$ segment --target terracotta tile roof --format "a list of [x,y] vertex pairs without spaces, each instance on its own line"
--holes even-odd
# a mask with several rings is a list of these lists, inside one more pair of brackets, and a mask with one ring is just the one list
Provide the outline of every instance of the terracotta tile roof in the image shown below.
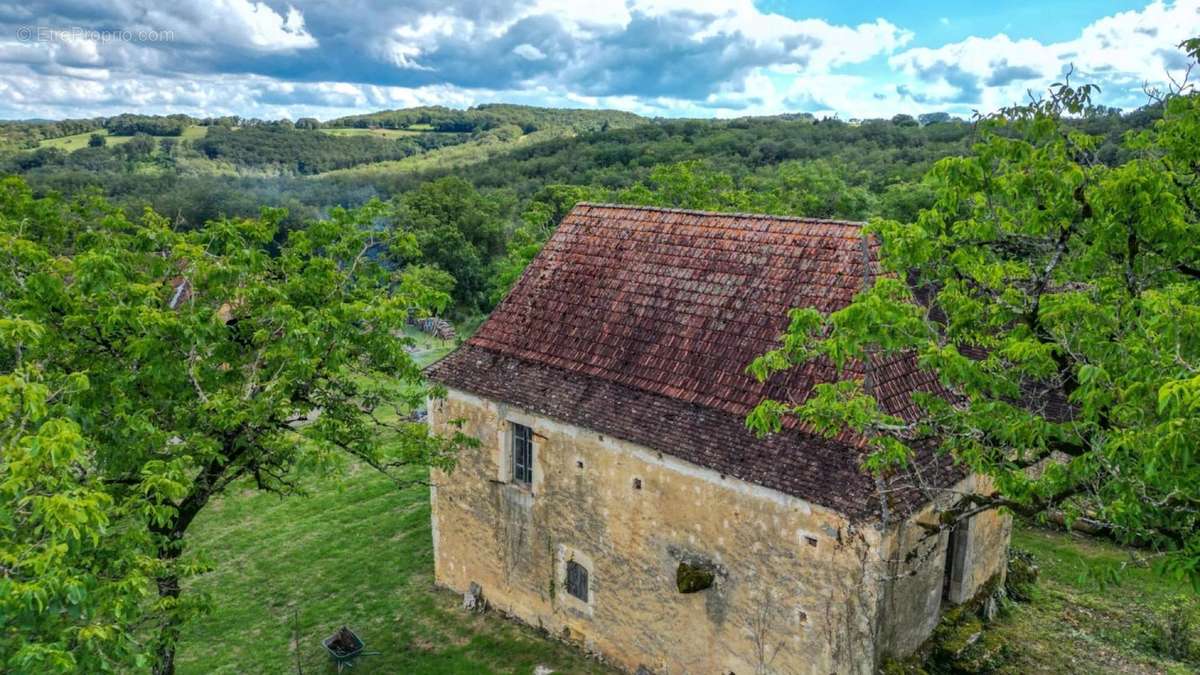
[[[879,510],[874,480],[859,470],[861,451],[855,438],[823,439],[798,428],[760,440],[745,430],[744,417],[764,397],[802,401],[816,384],[837,379],[831,364],[814,361],[760,384],[744,370],[752,359],[771,348],[786,327],[789,308],[811,306],[825,313],[844,307],[877,271],[876,247],[863,236],[859,223],[743,214],[728,214],[583,203],[571,211],[507,297],[464,347],[429,369],[431,379],[659,450],[725,473],[860,517]],[[855,366],[889,412],[910,417],[912,390],[937,390],[936,376],[919,371],[912,357]]]

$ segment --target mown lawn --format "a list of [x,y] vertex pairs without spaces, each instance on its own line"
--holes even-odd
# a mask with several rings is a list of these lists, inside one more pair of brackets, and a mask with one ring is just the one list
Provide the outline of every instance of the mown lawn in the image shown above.
[[476,616],[460,609],[461,597],[433,587],[432,552],[427,488],[400,489],[366,467],[350,473],[343,480],[313,482],[310,496],[282,499],[249,491],[231,494],[212,504],[196,526],[190,545],[205,552],[215,563],[217,570],[197,580],[190,589],[211,592],[214,611],[188,628],[177,653],[179,673],[296,673],[297,650],[304,674],[334,672],[320,641],[345,623],[364,639],[368,650],[382,653],[362,658],[354,673],[530,673],[541,664],[562,672],[607,672],[572,649],[493,613]]
[[[237,673],[296,673],[299,666],[305,674],[335,672],[320,641],[346,623],[379,655],[363,656],[353,673],[531,673],[538,664],[567,673],[609,672],[571,648],[494,613],[480,616],[462,611],[460,596],[434,587],[428,489],[422,486],[402,489],[367,467],[354,467],[344,477],[307,480],[309,494],[282,499],[249,489],[235,490],[210,504],[189,535],[189,548],[213,561],[216,570],[195,580],[187,590],[211,593],[213,611],[187,628],[176,661],[180,674]],[[453,345],[413,332],[417,359],[426,364],[445,354]]]
[[38,148],[58,148],[67,152],[72,152],[87,146],[91,136],[95,134],[106,137],[106,145],[119,145],[131,140],[133,136],[110,136],[105,128],[99,130],[44,140],[39,142]]
[[190,125],[184,128],[183,132],[179,138],[182,140],[196,140],[206,137],[209,127],[200,125]]
[[[1160,576],[1146,564],[1142,552],[1121,548],[1098,539],[1022,525],[1014,532],[1013,545],[1032,553],[1040,569],[1040,579],[1030,602],[1015,604],[1009,613],[989,628],[1002,636],[1007,647],[1006,663],[996,673],[1200,673],[1200,661],[1170,658],[1155,640],[1154,624],[1164,622],[1166,607],[1177,598],[1183,598],[1194,607],[1200,600],[1190,585]],[[1200,634],[1191,636],[1200,644]]]
[[[99,130],[44,140],[39,143],[39,148],[58,148],[70,152],[86,147],[90,138],[94,133],[106,137],[106,145],[119,145],[130,141],[135,136],[111,136],[105,128]],[[180,136],[170,137],[179,140],[195,140],[204,137],[207,132],[207,127],[198,125],[188,125]],[[154,139],[168,138],[155,136]]]

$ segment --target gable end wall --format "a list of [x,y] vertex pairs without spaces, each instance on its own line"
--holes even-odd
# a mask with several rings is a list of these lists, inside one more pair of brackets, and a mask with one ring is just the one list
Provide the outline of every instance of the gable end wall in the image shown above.
[[[430,402],[430,421],[435,431],[448,431],[448,420],[462,419],[464,432],[481,439],[481,446],[462,455],[452,474],[435,472],[433,498],[436,581],[460,593],[478,583],[492,607],[573,641],[630,671],[642,666],[663,673],[759,672],[765,663],[773,673],[874,672],[882,566],[878,552],[880,533],[872,527],[857,528],[836,512],[641,447],[452,389],[445,400]],[[534,479],[529,490],[506,481],[507,430],[510,420],[533,427],[535,435]],[[676,589],[676,570],[683,561],[711,566],[717,575],[712,589],[685,595]],[[559,578],[568,558],[589,568],[590,597],[586,603],[567,595]]]

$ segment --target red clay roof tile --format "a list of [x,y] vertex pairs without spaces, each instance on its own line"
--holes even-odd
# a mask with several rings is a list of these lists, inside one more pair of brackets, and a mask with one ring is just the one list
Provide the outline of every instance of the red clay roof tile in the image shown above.
[[[842,308],[879,271],[876,246],[865,239],[859,223],[747,214],[729,214],[583,203],[573,208],[513,289],[466,346],[429,369],[430,378],[448,385],[503,400],[628,440],[854,515],[863,515],[878,508],[873,479],[860,471],[861,450],[852,436],[833,441],[795,430],[762,440],[745,431],[743,417],[764,397],[801,402],[816,384],[838,377],[829,363],[810,362],[760,383],[744,371],[752,359],[773,347],[787,325],[790,307],[813,307],[825,313]],[[911,357],[871,363],[871,382],[885,409],[907,418],[912,415],[911,391],[939,389],[936,376],[919,370]],[[928,460],[946,470],[945,461]]]

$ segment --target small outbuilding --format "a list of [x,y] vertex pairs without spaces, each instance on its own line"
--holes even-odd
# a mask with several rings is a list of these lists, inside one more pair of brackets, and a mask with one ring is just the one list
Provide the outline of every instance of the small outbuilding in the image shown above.
[[[764,397],[801,402],[817,384],[838,378],[831,365],[812,362],[760,383],[745,372],[751,360],[774,346],[794,306],[836,312],[879,273],[876,245],[862,233],[861,223],[584,203],[574,207],[507,297],[470,340],[427,372],[447,393],[429,404],[434,431],[462,430],[482,443],[461,455],[453,473],[434,472],[432,496],[436,583],[460,592],[479,588],[490,606],[584,646],[622,668],[662,673],[871,673],[886,656],[908,654],[930,635],[945,607],[968,600],[1004,573],[1011,521],[995,511],[980,513],[949,531],[937,528],[938,514],[986,485],[933,451],[920,453],[904,474],[877,478],[862,468],[864,443],[848,433],[832,440],[796,425],[764,438],[747,431],[744,417]],[[919,369],[911,357],[853,365],[851,371],[890,413],[912,418],[914,391],[939,392],[936,375]]]

